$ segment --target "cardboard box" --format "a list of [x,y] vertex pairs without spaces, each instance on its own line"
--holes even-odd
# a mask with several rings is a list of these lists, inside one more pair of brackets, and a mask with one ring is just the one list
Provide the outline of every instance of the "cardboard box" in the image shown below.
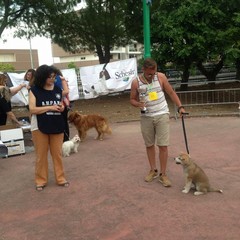
[[0,127],[0,131],[4,130],[15,129],[16,127],[16,125],[10,124],[6,125],[1,125]]
[[0,141],[0,157],[3,158],[8,157],[8,148],[4,145],[2,141]]
[[2,142],[8,149],[8,156],[18,155],[21,154],[25,154],[25,146],[23,136],[23,130],[20,128],[14,128],[16,129],[12,129],[4,130],[0,131],[0,138]]

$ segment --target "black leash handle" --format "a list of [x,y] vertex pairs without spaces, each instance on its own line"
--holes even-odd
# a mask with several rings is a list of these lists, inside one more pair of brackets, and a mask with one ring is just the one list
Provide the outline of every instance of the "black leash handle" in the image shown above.
[[184,120],[184,115],[188,115],[190,113],[185,113],[187,112],[183,113],[182,114],[182,124],[184,136],[185,143],[187,152],[189,155],[189,150],[188,145],[186,132]]

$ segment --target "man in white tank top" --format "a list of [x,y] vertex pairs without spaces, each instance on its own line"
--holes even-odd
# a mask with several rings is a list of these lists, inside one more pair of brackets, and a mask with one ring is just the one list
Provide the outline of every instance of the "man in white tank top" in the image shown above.
[[185,112],[180,100],[163,73],[157,72],[157,64],[152,58],[148,58],[144,60],[142,69],[143,73],[133,80],[131,87],[130,102],[134,107],[139,107],[141,114],[141,131],[145,143],[148,159],[150,166],[150,170],[148,174],[145,178],[145,182],[151,182],[153,179],[158,177],[158,173],[155,156],[155,145],[157,145],[159,150],[159,158],[160,166],[159,181],[166,187],[170,187],[171,183],[166,174],[168,156],[169,136],[169,109],[164,93],[167,93],[172,101],[178,106],[178,112],[181,114]]

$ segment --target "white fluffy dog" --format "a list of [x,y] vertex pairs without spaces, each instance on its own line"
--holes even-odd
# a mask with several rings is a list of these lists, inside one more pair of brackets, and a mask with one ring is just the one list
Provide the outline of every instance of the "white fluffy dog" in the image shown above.
[[62,152],[64,157],[66,157],[70,156],[71,151],[72,152],[77,153],[78,151],[79,142],[81,141],[78,135],[75,135],[72,139],[63,143],[62,148]]

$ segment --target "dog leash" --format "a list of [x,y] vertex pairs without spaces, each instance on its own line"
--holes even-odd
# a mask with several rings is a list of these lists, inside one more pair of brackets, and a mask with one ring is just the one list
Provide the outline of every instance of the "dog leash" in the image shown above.
[[188,115],[190,113],[182,113],[182,124],[184,136],[185,143],[187,152],[189,155],[189,151],[187,138],[185,126],[184,119],[184,115]]

